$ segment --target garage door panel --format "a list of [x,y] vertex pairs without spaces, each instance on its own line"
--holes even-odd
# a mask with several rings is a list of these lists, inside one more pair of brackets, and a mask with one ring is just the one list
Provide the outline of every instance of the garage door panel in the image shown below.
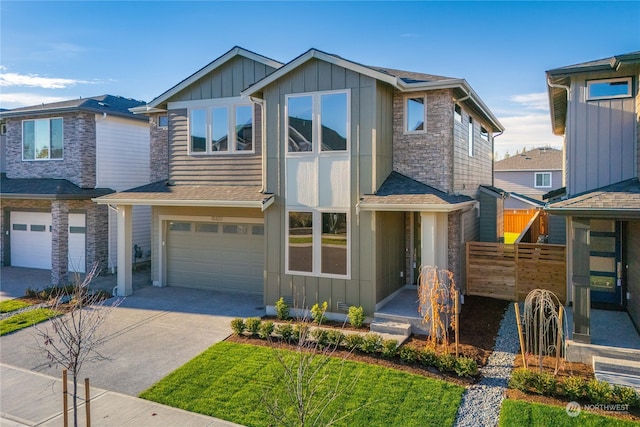
[[251,235],[252,225],[242,224],[191,223],[191,226],[182,225],[175,227],[184,231],[169,229],[167,239],[167,281],[169,286],[186,287],[261,294],[263,290],[263,256],[264,239],[263,235]]
[[18,267],[34,268],[39,269],[51,269],[51,213],[45,212],[24,212],[12,211],[10,214],[10,225],[11,265]]

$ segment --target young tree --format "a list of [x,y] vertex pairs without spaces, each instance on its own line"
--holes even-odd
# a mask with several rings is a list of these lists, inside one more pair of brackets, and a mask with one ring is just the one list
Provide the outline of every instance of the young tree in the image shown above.
[[97,274],[97,263],[85,276],[84,281],[77,275],[74,282],[72,295],[65,295],[61,292],[55,297],[52,307],[53,311],[64,311],[62,307],[68,298],[70,307],[67,314],[51,318],[49,322],[35,326],[38,337],[42,339],[39,347],[45,354],[51,365],[64,367],[73,376],[73,406],[74,426],[78,426],[77,386],[79,374],[84,363],[110,359],[97,351],[107,341],[109,337],[101,333],[100,328],[113,309],[120,304],[121,300],[115,300],[111,305],[104,305],[102,296],[98,293],[89,293],[89,285]]

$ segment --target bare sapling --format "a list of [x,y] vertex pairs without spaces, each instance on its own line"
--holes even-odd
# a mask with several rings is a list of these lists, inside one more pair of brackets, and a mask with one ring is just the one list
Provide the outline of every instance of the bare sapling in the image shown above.
[[98,267],[96,263],[83,279],[77,274],[75,278],[72,293],[68,295],[59,294],[54,297],[51,308],[55,311],[63,312],[67,310],[66,314],[51,318],[48,322],[35,326],[37,336],[42,340],[38,342],[39,347],[46,356],[51,366],[60,366],[71,374],[73,385],[72,395],[74,426],[78,426],[78,379],[84,363],[110,360],[108,356],[103,355],[99,350],[108,340],[108,336],[101,331],[101,327],[113,309],[119,305],[122,300],[114,300],[109,306],[103,303],[104,298],[103,294],[90,292],[89,285],[97,275]]
[[557,360],[563,353],[563,346],[565,334],[564,322],[561,315],[562,307],[558,297],[552,291],[541,289],[534,289],[527,296],[524,304],[523,319],[525,351],[529,354],[537,355],[539,369],[543,370],[543,356],[556,356]]
[[442,346],[447,353],[450,340],[450,330],[455,330],[456,337],[458,334],[456,320],[456,298],[458,298],[458,290],[456,286],[452,272],[432,266],[426,266],[421,268],[418,290],[419,312],[424,324],[428,326],[429,332],[429,344],[435,348],[439,342]]

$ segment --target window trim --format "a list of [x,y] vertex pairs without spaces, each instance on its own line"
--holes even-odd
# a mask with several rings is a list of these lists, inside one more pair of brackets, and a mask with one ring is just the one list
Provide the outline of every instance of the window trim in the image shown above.
[[[585,91],[585,99],[588,101],[593,101],[611,99],[629,98],[633,96],[633,84],[632,77],[623,77],[619,78],[599,79],[586,80]],[[627,82],[628,88],[628,92],[625,94],[616,95],[596,96],[591,96],[590,94],[592,85],[600,83],[607,83],[607,82],[611,83],[616,82]]]
[[[166,129],[168,128],[169,118],[168,114],[163,114],[158,116],[158,122],[157,120],[158,125],[157,126],[162,129]],[[167,123],[166,125],[162,125],[161,123],[161,119],[164,118],[166,118]]]
[[[462,108],[459,104],[455,103],[454,106],[454,122],[462,123]],[[459,113],[458,111],[459,109]]]
[[[21,126],[20,130],[21,134],[21,155],[22,161],[33,161],[37,162],[46,161],[64,161],[64,145],[64,117],[60,116],[45,118],[37,119],[25,119],[21,121]],[[49,121],[49,127],[51,121],[59,119],[62,121],[62,157],[58,158],[51,158],[51,137],[49,136],[49,158],[41,158],[39,159],[35,157],[35,133],[34,136],[34,158],[24,158],[24,122],[34,122],[38,121],[45,120]],[[35,130],[35,123],[34,128]]]
[[[285,127],[284,148],[285,156],[300,156],[322,154],[345,154],[350,153],[351,139],[351,89],[340,89],[338,90],[331,90],[293,93],[285,95],[284,110]],[[340,94],[342,93],[346,94],[346,150],[322,150],[321,145],[322,129],[321,125],[322,121],[321,111],[322,105],[322,95]],[[289,103],[289,99],[294,98],[307,97],[311,95],[312,107],[312,149],[309,151],[289,151],[289,147],[288,143],[289,137],[289,114],[288,109]]]
[[[552,173],[550,172],[535,172],[534,175],[534,188],[551,188],[552,186]],[[549,178],[549,185],[537,185],[537,177],[539,176],[543,176],[548,174]],[[544,182],[544,177],[543,180]]]
[[[232,155],[255,154],[256,150],[256,114],[255,103],[238,98],[221,98],[209,100],[179,102],[169,106],[169,108],[177,108],[181,107],[187,109],[187,148],[189,156],[217,156]],[[247,107],[251,107],[252,115],[252,150],[237,150],[236,119],[236,109],[239,107]],[[228,134],[227,151],[215,151],[211,150],[212,125],[212,114],[214,109],[227,107],[227,130]],[[196,152],[192,151],[191,137],[191,112],[194,110],[205,110],[206,130],[206,150],[202,152]]]
[[[418,135],[427,133],[427,94],[420,96],[405,95],[403,102],[404,119],[403,120],[403,134],[410,135]],[[408,128],[408,121],[409,117],[408,112],[408,101],[411,99],[418,99],[423,98],[424,113],[423,111],[423,130],[411,131]]]
[[490,140],[490,136],[488,131],[485,127],[481,125],[480,130],[480,136],[482,140],[489,142]]
[[[324,207],[322,208],[313,208],[306,206],[287,206],[285,214],[285,255],[284,259],[285,267],[285,274],[290,275],[327,278],[333,278],[347,280],[351,280],[351,240],[352,236],[351,225],[351,215],[349,209]],[[347,245],[346,246],[346,275],[322,273],[322,213],[344,213],[346,217]],[[312,214],[312,271],[308,272],[292,270],[289,269],[289,232],[290,228],[289,224],[290,212],[306,212]]]

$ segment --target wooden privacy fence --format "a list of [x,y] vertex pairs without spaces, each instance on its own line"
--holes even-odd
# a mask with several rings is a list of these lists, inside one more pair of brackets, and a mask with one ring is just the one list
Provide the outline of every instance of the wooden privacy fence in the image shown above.
[[503,214],[504,232],[516,233],[520,233],[524,230],[531,219],[532,219],[536,212],[535,210],[509,210],[505,209]]
[[522,243],[511,245],[498,243],[466,242],[466,294],[471,295],[483,296],[512,301],[523,301],[530,291],[537,288],[550,290],[558,296],[562,303],[566,303],[566,247],[562,245],[538,244]]

